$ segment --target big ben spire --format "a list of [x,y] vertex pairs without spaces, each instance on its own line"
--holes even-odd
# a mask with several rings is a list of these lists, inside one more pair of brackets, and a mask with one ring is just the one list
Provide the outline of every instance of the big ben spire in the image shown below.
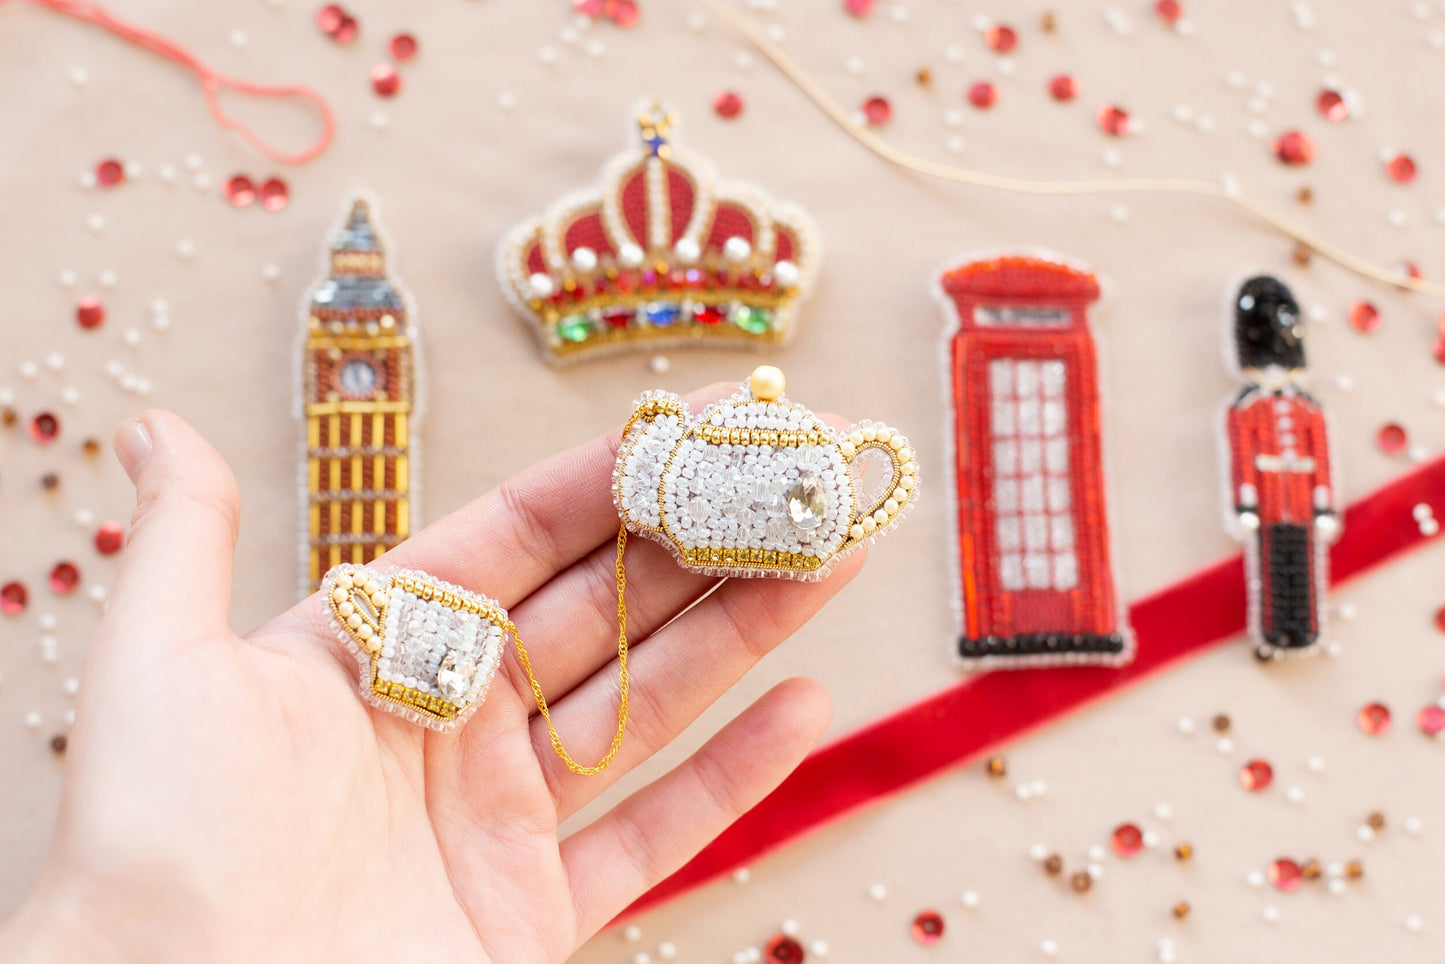
[[329,568],[344,562],[366,563],[409,536],[414,515],[415,466],[410,449],[418,404],[415,370],[416,332],[402,291],[386,274],[385,249],[367,200],[355,199],[342,226],[332,237],[328,272],[314,288],[305,307],[306,326],[301,360],[302,414],[305,424],[305,482],[302,494],[302,590],[309,594]]

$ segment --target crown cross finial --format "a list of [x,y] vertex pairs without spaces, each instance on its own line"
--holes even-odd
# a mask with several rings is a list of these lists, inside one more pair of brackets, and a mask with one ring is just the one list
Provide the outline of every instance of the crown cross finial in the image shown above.
[[670,154],[668,136],[676,118],[674,114],[663,109],[660,104],[653,102],[638,115],[639,131],[643,145],[651,156],[666,160]]

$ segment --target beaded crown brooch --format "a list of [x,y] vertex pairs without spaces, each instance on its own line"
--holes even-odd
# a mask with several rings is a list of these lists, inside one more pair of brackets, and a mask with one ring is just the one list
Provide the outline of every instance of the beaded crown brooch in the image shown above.
[[652,349],[679,345],[770,346],[788,342],[795,329],[795,307],[810,286],[819,252],[812,222],[800,208],[776,203],[754,187],[717,180],[710,162],[677,146],[670,138],[675,116],[652,104],[637,114],[636,147],[614,157],[604,168],[599,187],[560,198],[542,217],[522,223],[505,238],[498,250],[498,273],[509,300],[534,326],[548,359],[558,362],[636,347]]
[[864,420],[839,433],[805,407],[783,398],[783,373],[764,365],[733,395],[693,415],[682,397],[657,390],[640,396],[620,446],[613,479],[614,498],[626,528],[668,546],[685,569],[715,576],[774,576],[808,580],[821,579],[844,556],[893,528],[916,500],[918,477],[914,452],[905,436],[879,423]]

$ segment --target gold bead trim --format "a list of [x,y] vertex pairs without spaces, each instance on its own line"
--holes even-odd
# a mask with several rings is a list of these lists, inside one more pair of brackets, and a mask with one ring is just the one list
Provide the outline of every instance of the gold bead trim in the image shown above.
[[698,439],[709,444],[762,445],[785,448],[807,445],[822,445],[833,444],[833,440],[822,432],[814,431],[809,432],[732,428],[708,425],[695,427],[692,433]]
[[822,564],[822,560],[815,556],[807,556],[802,554],[758,549],[702,549],[681,549],[686,562],[691,565],[725,568],[733,567],[773,569],[808,572],[818,570]]

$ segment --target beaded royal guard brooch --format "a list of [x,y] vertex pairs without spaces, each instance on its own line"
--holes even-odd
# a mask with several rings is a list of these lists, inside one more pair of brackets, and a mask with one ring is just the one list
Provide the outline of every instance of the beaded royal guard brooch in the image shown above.
[[1228,404],[1224,420],[1230,530],[1245,546],[1249,630],[1261,659],[1316,651],[1323,630],[1330,545],[1341,533],[1331,461],[1328,426],[1321,405],[1299,387],[1306,369],[1300,306],[1286,286],[1271,276],[1256,276],[1245,281],[1233,299],[1231,315],[1238,371],[1250,384]]
[[436,579],[422,571],[392,568],[382,572],[346,563],[329,571],[322,583],[322,594],[339,640],[356,656],[361,673],[360,692],[366,703],[431,729],[445,733],[462,725],[486,697],[512,626],[504,609],[493,600]]
[[1133,636],[1115,589],[1101,443],[1101,404],[1095,347],[1086,312],[1101,292],[1094,274],[1053,257],[1006,255],[968,262],[943,273],[937,291],[947,317],[944,340],[946,391],[952,410],[948,435],[952,448],[949,470],[954,484],[956,601],[959,618],[957,653],[969,667],[1013,668],[1064,663],[1122,665],[1133,657]]
[[677,146],[670,137],[675,117],[654,105],[638,113],[636,147],[613,158],[604,168],[599,187],[562,198],[541,218],[522,223],[505,238],[497,251],[498,272],[506,297],[534,328],[549,361],[562,362],[634,348],[654,349],[690,345],[770,347],[788,342],[796,330],[796,307],[811,285],[819,253],[813,223],[799,207],[777,204],[754,187],[717,180],[710,162]]
[[339,564],[370,562],[409,535],[416,520],[417,463],[414,438],[421,405],[417,332],[405,292],[387,276],[383,241],[367,200],[353,201],[342,227],[332,237],[326,273],[304,303],[297,413],[305,429],[301,464],[301,595],[314,592],[325,571]]
[[783,398],[784,380],[779,369],[762,365],[737,393],[693,414],[681,396],[656,390],[640,397],[624,432],[613,476],[614,497],[625,529],[668,546],[684,569],[713,576],[776,577],[813,580],[822,579],[841,558],[892,529],[917,500],[918,466],[907,438],[885,425],[862,421],[839,433],[806,408]]

